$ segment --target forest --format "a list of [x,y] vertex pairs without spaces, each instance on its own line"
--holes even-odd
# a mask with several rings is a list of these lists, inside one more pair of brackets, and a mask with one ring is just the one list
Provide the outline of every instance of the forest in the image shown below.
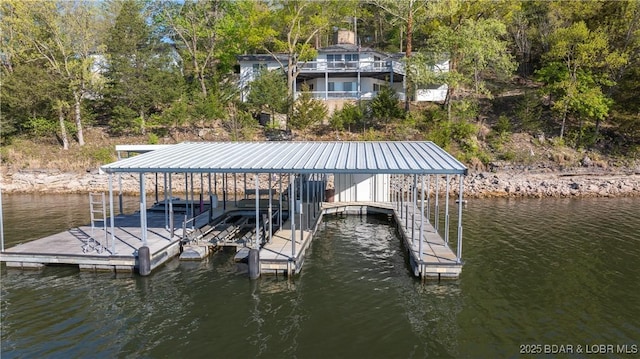
[[[0,3],[1,39],[0,129],[2,146],[24,138],[78,152],[90,141],[84,133],[98,127],[110,136],[142,136],[152,144],[175,132],[219,126],[229,132],[231,140],[252,140],[257,132],[278,130],[260,127],[255,116],[266,110],[286,116],[287,129],[314,135],[364,140],[431,140],[469,161],[512,160],[514,156],[500,147],[513,133],[526,133],[557,145],[631,158],[640,156],[640,20],[640,1],[400,0],[320,1],[278,0],[205,0],[201,1],[85,0],[42,1],[4,0]],[[391,91],[380,91],[374,100],[355,103],[329,114],[323,103],[304,94],[294,99],[291,83],[295,80],[294,63],[314,58],[319,47],[328,46],[336,29],[356,30],[358,44],[391,53],[404,53],[408,101],[401,104]],[[249,101],[240,101],[238,54],[286,54],[289,66],[254,82]],[[423,84],[448,84],[447,98],[443,103],[419,104],[410,102],[411,92]],[[444,57],[449,60],[449,72],[438,73],[427,70],[430,64]]]

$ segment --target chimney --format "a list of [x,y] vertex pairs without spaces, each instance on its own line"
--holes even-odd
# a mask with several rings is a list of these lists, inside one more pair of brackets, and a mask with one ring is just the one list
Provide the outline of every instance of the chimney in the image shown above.
[[354,32],[349,30],[339,29],[335,34],[334,40],[335,44],[348,44],[355,45],[355,34]]

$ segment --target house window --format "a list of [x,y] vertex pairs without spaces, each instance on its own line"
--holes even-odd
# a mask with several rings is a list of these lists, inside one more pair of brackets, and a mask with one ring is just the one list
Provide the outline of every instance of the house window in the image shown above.
[[349,68],[356,68],[359,61],[359,54],[345,54],[345,58],[346,66]]
[[373,90],[374,92],[378,92],[380,91],[382,86],[378,83],[374,83],[373,86]]
[[335,82],[328,82],[328,91],[335,91]]
[[256,74],[257,74],[264,69],[268,68],[267,67],[267,65],[263,63],[256,63],[258,64],[253,64],[253,73]]
[[329,68],[331,69],[340,68],[344,67],[344,63],[342,61],[342,54],[327,54],[327,61],[329,64]]
[[351,92],[356,90],[356,86],[357,87],[355,82],[343,82],[343,91],[347,92]]
[[342,54],[327,54],[327,61],[330,62],[337,62],[342,61]]

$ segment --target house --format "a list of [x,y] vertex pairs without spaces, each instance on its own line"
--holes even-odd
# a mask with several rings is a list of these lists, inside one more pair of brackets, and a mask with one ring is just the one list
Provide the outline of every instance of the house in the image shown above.
[[[299,93],[303,83],[307,84],[314,97],[326,101],[329,108],[340,107],[346,101],[373,99],[383,86],[388,86],[395,90],[400,100],[405,101],[405,67],[403,61],[403,54],[389,54],[366,47],[362,47],[355,44],[355,36],[353,32],[344,30],[338,30],[336,44],[318,49],[318,56],[312,61],[300,62],[296,65],[301,70],[295,82],[296,93]],[[283,54],[272,55],[267,54],[238,55],[240,70],[240,84],[242,100],[245,101],[248,94],[249,85],[262,69],[275,70],[287,63],[287,56]],[[436,85],[423,89],[419,89],[416,94],[416,101],[444,101],[447,90],[446,85]],[[436,71],[448,71],[448,60],[436,66]]]

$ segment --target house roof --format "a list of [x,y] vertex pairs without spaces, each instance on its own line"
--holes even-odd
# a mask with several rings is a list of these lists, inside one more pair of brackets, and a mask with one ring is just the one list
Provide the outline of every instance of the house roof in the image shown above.
[[285,54],[248,54],[244,55],[238,55],[237,58],[240,61],[255,61],[264,62],[273,61],[277,57],[280,61],[285,62],[287,62],[288,58],[289,57]]
[[374,142],[187,142],[166,147],[102,166],[101,170],[110,173],[126,172],[143,173],[149,172],[170,173],[309,173],[426,174],[467,174],[467,168],[451,155],[430,141],[382,141]]

